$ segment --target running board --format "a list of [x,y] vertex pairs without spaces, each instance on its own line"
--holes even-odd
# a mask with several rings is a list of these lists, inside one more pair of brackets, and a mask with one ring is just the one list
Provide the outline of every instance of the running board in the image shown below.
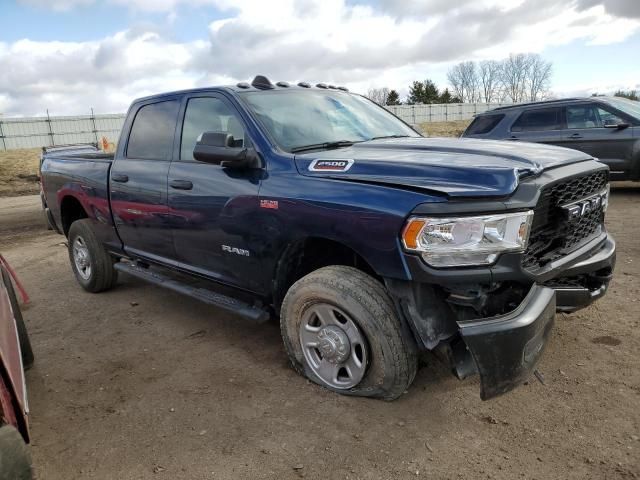
[[270,317],[269,312],[264,309],[257,307],[228,296],[207,289],[189,285],[180,281],[163,274],[135,264],[126,262],[119,262],[114,265],[115,269],[119,271],[138,278],[155,285],[166,288],[196,299],[208,304],[213,305],[229,312],[245,317],[258,323],[265,323]]

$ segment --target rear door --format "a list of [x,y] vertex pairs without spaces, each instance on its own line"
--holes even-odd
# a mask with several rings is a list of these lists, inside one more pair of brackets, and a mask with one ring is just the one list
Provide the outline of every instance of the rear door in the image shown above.
[[572,105],[566,106],[567,132],[567,141],[566,146],[582,151],[597,158],[610,167],[611,171],[628,171],[631,167],[633,149],[635,141],[632,128],[628,127],[623,129],[613,128],[605,128],[605,122],[628,123],[628,119],[623,119],[610,108],[594,102],[590,103]]
[[524,110],[511,126],[510,131],[510,136],[506,139],[559,145],[563,146],[566,141],[566,133],[562,107],[538,107]]
[[170,165],[168,199],[173,228],[173,239],[178,265],[230,285],[250,290],[259,290],[259,254],[264,245],[257,230],[258,192],[263,170],[230,168],[194,160],[193,152],[197,139],[205,132],[219,132],[233,135],[236,146],[251,146],[242,119],[235,107],[222,95],[209,93],[189,96],[185,100],[181,114],[182,126],[178,139],[178,158]]
[[119,235],[124,244],[126,251],[153,259],[162,260],[174,257],[174,251],[168,213],[167,194],[167,178],[173,150],[174,140],[180,104],[180,98],[171,98],[138,105],[131,125],[127,145],[119,146],[119,154],[111,169],[109,186],[112,211]]

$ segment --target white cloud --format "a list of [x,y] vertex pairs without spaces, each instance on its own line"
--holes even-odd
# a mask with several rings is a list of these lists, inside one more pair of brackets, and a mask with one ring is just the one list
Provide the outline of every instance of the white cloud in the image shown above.
[[[265,74],[276,80],[324,81],[349,86],[352,90],[363,91],[374,86],[404,87],[414,80],[429,77],[443,80],[450,63],[468,59],[501,58],[511,52],[538,51],[579,40],[585,44],[602,44],[619,42],[640,30],[640,16],[634,15],[640,2],[581,0],[570,2],[559,0],[518,1],[504,0],[380,0],[375,6],[351,4],[339,0],[107,0],[140,11],[166,12],[173,19],[183,5],[211,5],[226,13],[227,18],[212,22],[200,41],[179,43],[158,28],[138,27],[93,42],[39,42],[24,40],[0,45],[0,64],[10,67],[0,69],[0,109],[7,114],[37,114],[48,108],[56,114],[81,113],[93,106],[98,111],[123,111],[133,97],[167,90],[247,80],[257,73]],[[62,9],[89,3],[93,0],[47,0],[46,8]],[[21,0],[32,5],[45,5],[43,0]]]

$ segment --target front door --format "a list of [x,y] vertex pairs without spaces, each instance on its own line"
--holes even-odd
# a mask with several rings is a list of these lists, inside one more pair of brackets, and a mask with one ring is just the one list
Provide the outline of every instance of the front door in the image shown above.
[[118,232],[127,252],[155,260],[165,260],[174,256],[172,237],[168,222],[167,181],[180,103],[179,98],[142,105],[135,115],[129,134],[127,145],[123,146],[122,154],[112,165],[109,182],[111,206]]
[[616,124],[626,122],[600,104],[590,103],[566,106],[567,130],[567,142],[565,146],[582,151],[598,159],[609,166],[612,172],[619,171],[626,171],[630,169],[635,141],[633,134],[633,129],[629,127],[621,129],[615,128],[605,128],[605,122],[612,122]]
[[250,141],[246,134],[240,117],[234,107],[223,97],[210,94],[206,96],[193,96],[188,98],[184,111],[180,140],[179,159],[172,162],[169,172],[168,204],[172,219],[173,237],[177,260],[183,267],[219,281],[249,290],[259,290],[260,283],[258,279],[260,246],[255,229],[258,206],[258,192],[262,170],[241,169],[196,161],[192,155],[197,140],[203,132],[219,132],[232,134],[236,146],[249,146]]

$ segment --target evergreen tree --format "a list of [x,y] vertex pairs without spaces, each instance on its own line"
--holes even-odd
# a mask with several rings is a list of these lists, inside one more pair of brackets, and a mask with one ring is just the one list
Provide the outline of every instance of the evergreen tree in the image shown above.
[[395,90],[391,90],[387,98],[387,105],[399,105],[401,104],[399,95],[397,91]]

